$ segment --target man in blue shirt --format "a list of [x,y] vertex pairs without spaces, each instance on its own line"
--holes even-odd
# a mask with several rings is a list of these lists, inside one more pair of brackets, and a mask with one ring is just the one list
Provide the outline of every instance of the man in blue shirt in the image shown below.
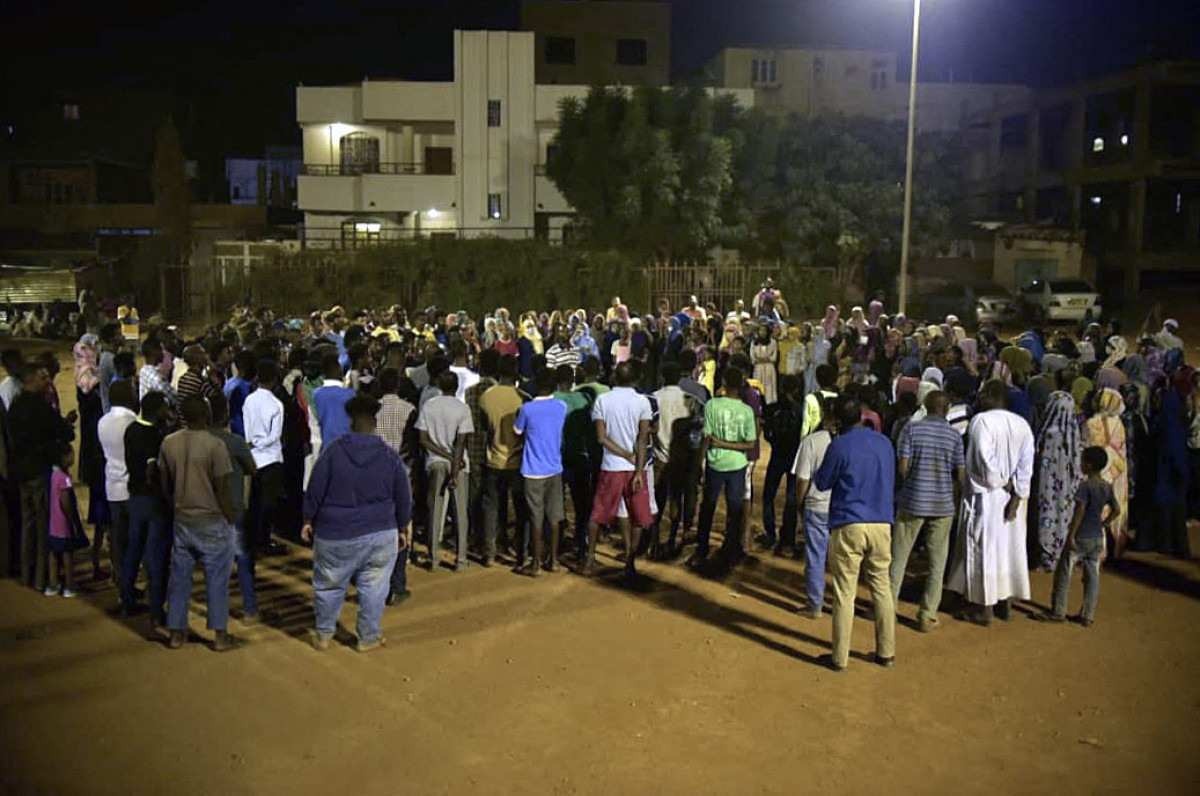
[[[514,424],[514,431],[523,437],[521,472],[524,483],[524,493],[530,515],[530,529],[533,551],[532,559],[520,570],[521,574],[536,577],[543,566],[549,571],[555,571],[560,533],[564,518],[562,475],[563,469],[561,453],[564,427],[568,411],[566,403],[553,397],[557,384],[555,372],[547,369],[536,375],[536,397],[518,410]],[[544,548],[544,531],[547,524],[550,531],[550,557],[546,560]]]
[[835,405],[839,434],[831,443],[812,484],[818,489],[831,491],[829,518],[830,533],[829,549],[832,566],[833,606],[833,648],[828,665],[837,672],[847,667],[860,566],[865,566],[873,603],[876,631],[875,663],[888,668],[894,664],[895,607],[889,578],[895,466],[894,450],[887,437],[861,425],[861,402],[852,396],[841,396]]
[[344,386],[342,369],[337,354],[330,353],[325,355],[322,361],[322,367],[325,379],[322,386],[316,389],[313,394],[313,401],[320,428],[322,450],[338,438],[350,432],[351,428],[350,418],[345,411],[345,406],[355,395],[355,391]]
[[241,352],[235,357],[234,364],[236,371],[236,375],[225,383],[223,390],[229,406],[230,424],[231,432],[245,439],[243,408],[246,399],[256,388],[253,382],[256,377],[256,361],[252,352],[247,350]]

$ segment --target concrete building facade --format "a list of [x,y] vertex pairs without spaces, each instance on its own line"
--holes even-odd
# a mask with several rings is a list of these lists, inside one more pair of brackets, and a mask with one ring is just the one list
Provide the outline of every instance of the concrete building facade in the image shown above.
[[[455,31],[453,82],[364,81],[350,86],[297,87],[297,119],[302,129],[303,164],[298,184],[299,207],[305,214],[305,245],[312,247],[348,247],[427,235],[561,238],[573,211],[544,173],[548,147],[557,129],[559,102],[568,97],[584,97],[587,85],[540,85],[536,83],[535,34],[529,32]],[[752,91],[733,91],[741,103],[753,103]]]
[[1085,234],[1088,254],[1098,259],[1098,280],[1128,298],[1143,287],[1143,274],[1200,270],[1200,62],[1165,62],[1146,65],[1091,81],[1039,91],[1020,102],[1007,103],[975,114],[968,125],[970,214],[974,217],[1057,226]]
[[[782,115],[797,113],[808,116],[840,115],[899,121],[907,119],[908,83],[897,80],[896,53],[888,51],[841,48],[777,47],[748,46],[723,48],[708,64],[707,77],[717,86],[754,90],[755,106]],[[1028,87],[1012,84],[992,84],[919,81],[917,97],[917,123],[920,131],[956,131],[976,112],[1027,99],[1030,94]]]
[[535,75],[537,84],[596,85],[665,85],[669,83],[671,7],[666,3],[632,0],[527,0],[521,4],[521,28],[535,34]]

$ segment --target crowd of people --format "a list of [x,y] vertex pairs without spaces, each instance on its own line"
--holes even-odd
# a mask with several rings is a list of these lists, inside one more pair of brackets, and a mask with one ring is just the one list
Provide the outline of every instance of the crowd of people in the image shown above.
[[[5,350],[0,394],[7,529],[1,568],[47,596],[76,596],[75,550],[90,548],[93,579],[114,581],[122,615],[148,613],[155,632],[173,649],[187,642],[194,569],[204,569],[208,625],[217,651],[241,644],[229,631],[231,579],[235,571],[243,624],[260,622],[255,563],[304,543],[313,545],[314,647],[329,646],[350,584],[357,590],[357,649],[381,647],[383,610],[406,599],[409,566],[454,572],[501,562],[528,578],[567,567],[585,576],[596,571],[598,541],[610,532],[626,578],[636,582],[638,557],[682,562],[704,576],[721,575],[756,553],[803,560],[804,617],[833,616],[832,669],[847,666],[855,595],[861,573],[873,598],[877,664],[894,663],[896,603],[914,549],[929,558],[915,621],[921,633],[938,628],[944,586],[962,596],[959,618],[982,625],[1009,618],[1012,600],[1030,600],[1030,569],[1055,572],[1047,621],[1065,621],[1072,568],[1083,568],[1084,600],[1076,622],[1095,621],[1102,561],[1118,561],[1129,549],[1189,557],[1187,519],[1200,516],[1200,376],[1188,365],[1175,320],[1131,340],[1113,323],[1054,330],[1032,328],[1008,340],[987,324],[970,333],[953,315],[931,323],[885,313],[881,300],[809,322],[793,320],[780,292],[769,284],[725,313],[694,298],[638,317],[617,297],[605,311],[455,313],[331,309],[300,318],[276,318],[269,308],[236,307],[228,321],[191,338],[155,323],[130,336],[128,325],[100,319],[73,346],[77,409],[63,415],[55,383],[57,357]],[[77,506],[71,472],[77,453],[77,477],[89,487],[86,506]],[[720,547],[711,541],[723,500]]]

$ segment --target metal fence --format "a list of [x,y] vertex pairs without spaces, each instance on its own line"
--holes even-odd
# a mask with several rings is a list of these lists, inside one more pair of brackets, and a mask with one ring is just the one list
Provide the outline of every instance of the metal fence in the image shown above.
[[379,162],[332,164],[303,164],[301,173],[306,176],[358,176],[366,174],[401,175],[423,174],[432,175],[454,175],[454,163],[425,161],[423,162]]

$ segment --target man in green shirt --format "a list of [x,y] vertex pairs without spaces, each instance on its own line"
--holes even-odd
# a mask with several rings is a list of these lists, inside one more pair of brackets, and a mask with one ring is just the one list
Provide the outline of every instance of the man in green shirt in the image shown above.
[[740,532],[748,461],[746,453],[754,448],[757,441],[757,428],[753,410],[738,398],[745,378],[739,369],[730,367],[725,369],[723,380],[724,394],[708,402],[705,407],[704,440],[701,448],[706,464],[704,491],[700,513],[697,550],[689,563],[693,568],[703,565],[709,553],[709,539],[718,498],[724,490],[727,511],[726,528],[722,549],[729,561],[737,561],[743,552]]

